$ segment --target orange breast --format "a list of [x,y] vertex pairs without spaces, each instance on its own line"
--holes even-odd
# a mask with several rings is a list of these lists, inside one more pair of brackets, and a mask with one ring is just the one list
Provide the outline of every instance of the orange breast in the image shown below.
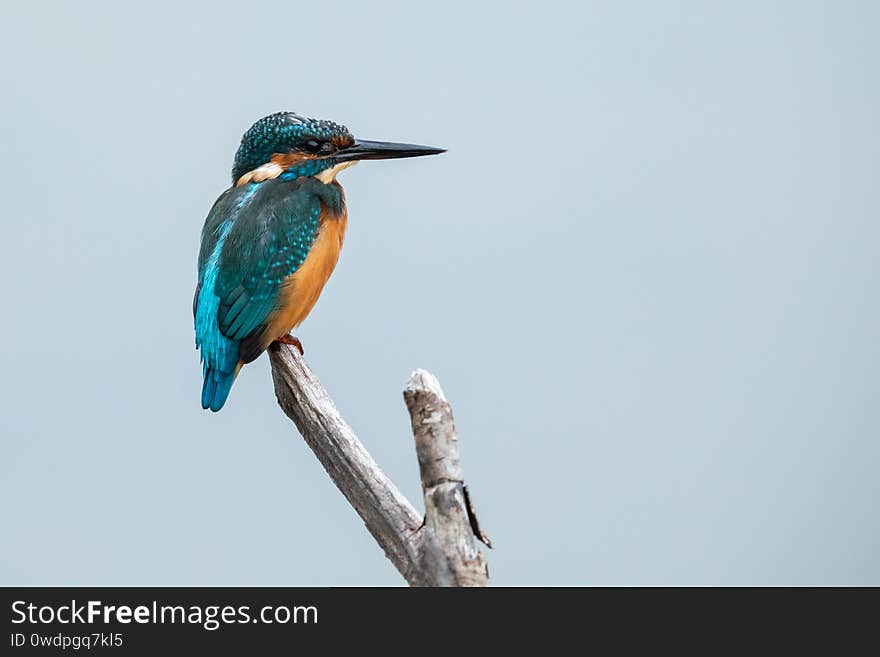
[[289,276],[283,284],[279,309],[273,315],[264,334],[263,342],[267,346],[275,340],[287,334],[302,322],[312,310],[335,267],[341,250],[347,225],[347,215],[344,209],[340,216],[333,216],[322,207],[318,234],[306,259],[293,275]]

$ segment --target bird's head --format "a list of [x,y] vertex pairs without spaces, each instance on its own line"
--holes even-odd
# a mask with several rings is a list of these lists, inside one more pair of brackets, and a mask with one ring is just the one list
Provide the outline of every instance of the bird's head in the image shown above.
[[280,112],[265,117],[253,124],[243,136],[235,158],[232,173],[233,184],[239,185],[279,177],[317,176],[325,182],[331,182],[339,171],[361,160],[413,157],[442,153],[445,149],[402,143],[368,141],[356,139],[346,127],[331,121],[306,118],[291,112]]

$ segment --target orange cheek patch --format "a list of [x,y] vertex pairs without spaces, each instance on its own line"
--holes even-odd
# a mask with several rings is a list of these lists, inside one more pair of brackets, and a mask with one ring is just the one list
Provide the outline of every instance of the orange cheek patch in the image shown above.
[[337,148],[341,149],[346,148],[354,144],[354,140],[351,136],[343,136],[337,135],[332,138],[332,142]]
[[279,166],[283,169],[289,168],[307,159],[312,159],[312,157],[304,153],[298,152],[292,152],[288,153],[277,153],[272,155],[270,162]]

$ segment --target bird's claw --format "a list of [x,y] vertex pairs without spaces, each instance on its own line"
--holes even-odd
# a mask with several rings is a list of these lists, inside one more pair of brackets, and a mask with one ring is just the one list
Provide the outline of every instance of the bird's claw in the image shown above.
[[281,337],[275,340],[276,343],[291,345],[296,347],[299,352],[301,356],[304,355],[304,350],[302,344],[299,339],[293,336],[288,334]]

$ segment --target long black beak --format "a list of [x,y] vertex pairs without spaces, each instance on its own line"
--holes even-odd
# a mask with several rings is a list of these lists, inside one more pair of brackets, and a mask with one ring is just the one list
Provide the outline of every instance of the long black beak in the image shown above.
[[444,153],[445,149],[419,145],[388,142],[357,140],[353,145],[337,152],[331,157],[341,162],[355,160],[372,160],[416,157]]

